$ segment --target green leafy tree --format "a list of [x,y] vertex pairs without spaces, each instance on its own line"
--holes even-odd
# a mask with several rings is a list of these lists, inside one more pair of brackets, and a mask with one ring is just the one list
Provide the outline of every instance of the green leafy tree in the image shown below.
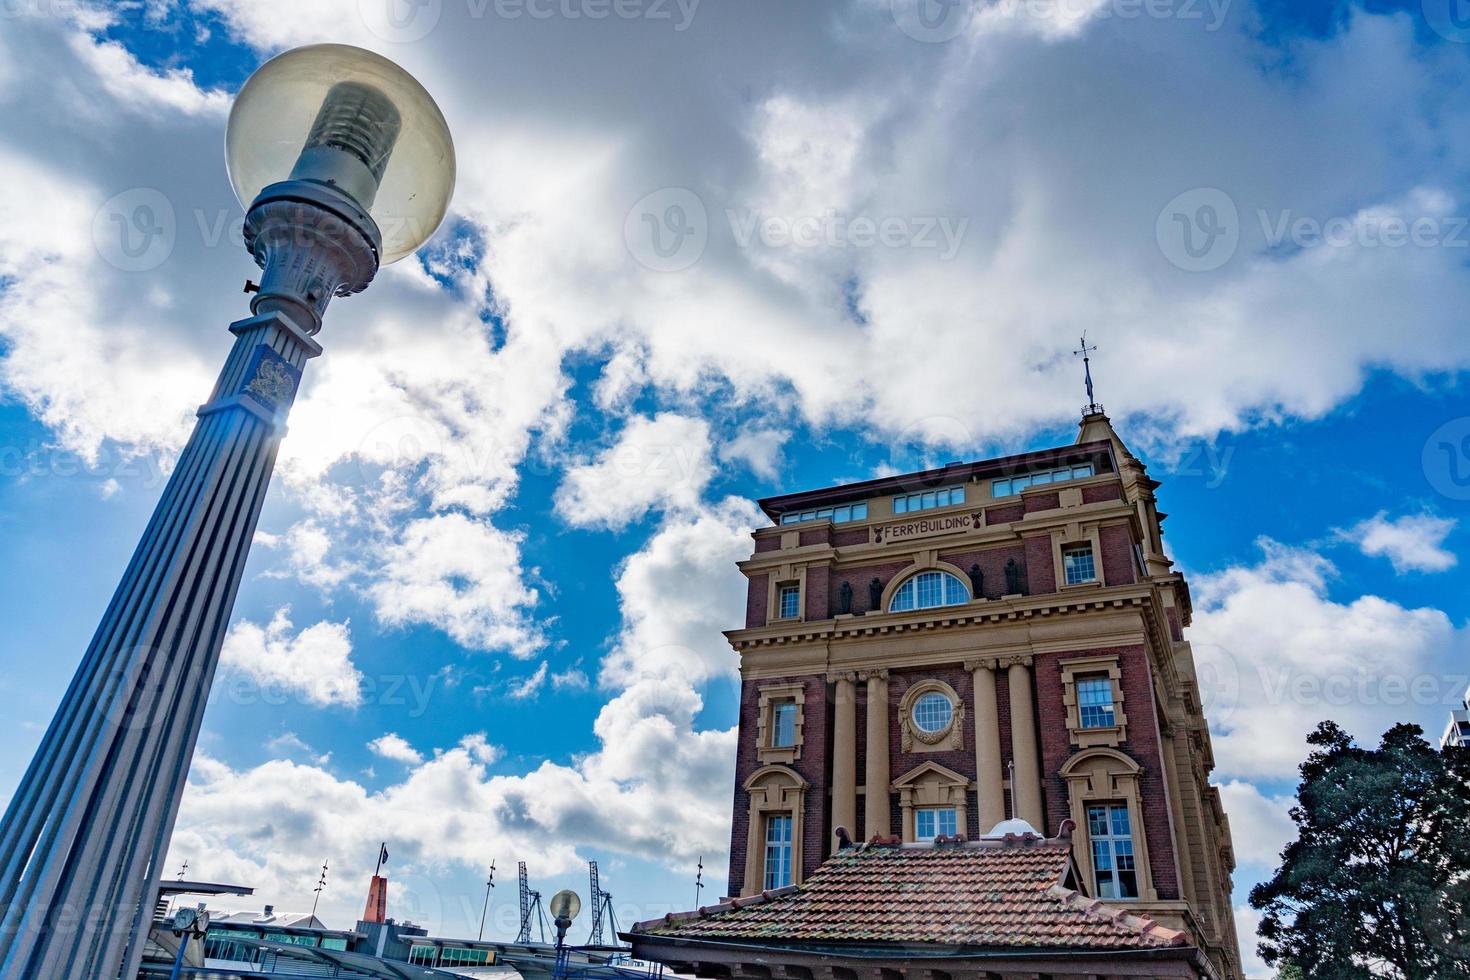
[[1362,749],[1336,724],[1324,721],[1308,740],[1315,748],[1301,768],[1298,802],[1291,812],[1300,836],[1286,847],[1276,876],[1252,889],[1249,904],[1262,912],[1260,952],[1267,962],[1306,980],[1373,980],[1385,977],[1407,980],[1446,980],[1470,976],[1470,750],[1440,752],[1428,744],[1418,726],[1399,724],[1385,734],[1379,749]]

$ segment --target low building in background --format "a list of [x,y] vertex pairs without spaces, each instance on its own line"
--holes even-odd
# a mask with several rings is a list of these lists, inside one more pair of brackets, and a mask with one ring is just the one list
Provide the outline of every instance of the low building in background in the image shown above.
[[[252,895],[249,887],[178,881],[160,883],[160,898],[139,978],[170,978],[180,941],[172,932],[170,903],[181,908],[187,898],[202,897],[210,919],[202,943],[193,940],[186,949],[182,976],[224,980],[257,980],[264,977],[334,976],[348,978],[498,978],[551,980],[557,961],[557,949],[549,943],[513,943],[433,937],[421,926],[385,917],[380,921],[358,920],[351,930],[333,929],[313,914],[280,912],[268,904],[262,911],[214,911],[206,907],[226,896]],[[587,949],[573,947],[564,951],[568,968],[587,980],[647,980],[647,969],[631,963],[628,953],[607,948]],[[387,910],[387,879],[375,875],[367,909]]]

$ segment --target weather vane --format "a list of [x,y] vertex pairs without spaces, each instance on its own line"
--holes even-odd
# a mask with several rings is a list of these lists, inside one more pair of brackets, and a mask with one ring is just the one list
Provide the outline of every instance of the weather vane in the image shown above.
[[1096,402],[1093,383],[1090,372],[1090,354],[1098,349],[1096,345],[1088,346],[1085,330],[1081,338],[1080,349],[1074,351],[1074,356],[1083,356],[1084,364],[1086,388],[1088,399],[1087,414],[1095,414],[1102,411],[1102,407]]

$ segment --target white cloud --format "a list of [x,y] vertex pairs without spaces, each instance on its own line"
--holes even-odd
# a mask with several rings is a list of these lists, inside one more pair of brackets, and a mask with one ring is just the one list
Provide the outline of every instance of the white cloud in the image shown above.
[[1290,778],[1309,752],[1305,737],[1322,720],[1333,719],[1360,738],[1372,740],[1397,721],[1415,721],[1434,731],[1466,683],[1464,660],[1467,636],[1438,608],[1410,608],[1372,594],[1341,602],[1329,597],[1329,584],[1337,570],[1320,554],[1262,539],[1263,561],[1192,577],[1195,613],[1190,637],[1200,672],[1206,715],[1211,722],[1219,771],[1225,776]]
[[536,698],[546,683],[548,674],[548,661],[542,661],[537,670],[530,674],[512,680],[507,686],[507,697],[518,700],[527,700]]
[[423,756],[405,739],[390,731],[367,743],[367,748],[375,754],[387,759],[413,766],[423,763]]
[[588,689],[591,685],[590,677],[579,667],[573,666],[564,671],[552,674],[550,678],[554,688],[558,690],[568,689],[573,690],[581,690]]
[[1238,936],[1241,944],[1242,966],[1246,976],[1252,980],[1268,980],[1276,976],[1276,972],[1265,964],[1257,952],[1259,940],[1258,931],[1263,914],[1245,905],[1235,906],[1234,913]]
[[1448,570],[1458,563],[1457,556],[1443,546],[1446,538],[1456,526],[1456,521],[1427,514],[1409,515],[1390,520],[1385,511],[1341,533],[1346,539],[1355,542],[1365,556],[1387,556],[1398,574],[1412,571],[1435,572]]
[[1230,819],[1233,842],[1238,863],[1258,866],[1263,874],[1269,875],[1280,864],[1280,851],[1297,836],[1296,826],[1288,814],[1295,802],[1294,796],[1268,796],[1253,785],[1244,781],[1232,780],[1218,786],[1224,807]]
[[701,419],[665,412],[652,418],[634,417],[627,422],[616,443],[599,454],[595,460],[569,468],[556,496],[556,513],[573,526],[618,529],[654,510],[687,510],[695,507],[714,472],[710,456],[710,432],[708,423]]
[[680,677],[692,685],[714,678],[734,676],[738,662],[721,632],[744,622],[745,580],[730,573],[736,562],[748,558],[752,547],[750,531],[766,521],[755,505],[745,499],[730,497],[698,514],[669,518],[638,552],[624,561],[616,581],[624,621],[617,643],[603,663],[600,680],[604,686],[624,686],[641,676]]
[[539,627],[529,616],[539,597],[520,561],[521,536],[457,513],[446,513],[409,522],[398,541],[384,550],[380,577],[366,589],[382,621],[393,626],[420,623],[436,626],[464,646],[489,650],[502,649],[518,657],[529,657],[545,643]]
[[718,448],[718,456],[722,462],[744,462],[757,477],[773,480],[779,475],[779,469],[782,462],[782,449],[791,436],[791,432],[775,429],[749,429],[742,431],[733,438],[723,441]]
[[[449,864],[478,871],[496,857],[514,853],[543,875],[582,870],[578,847],[609,850],[672,866],[690,866],[702,855],[708,869],[717,869],[727,852],[737,729],[699,730],[694,723],[704,704],[694,684],[732,670],[733,653],[718,655],[719,631],[698,626],[707,619],[728,627],[739,590],[730,588],[730,556],[749,546],[748,527],[758,516],[752,504],[732,498],[695,517],[672,519],[626,563],[619,582],[624,626],[602,678],[619,691],[600,711],[593,728],[598,747],[566,764],[547,760],[521,775],[492,775],[487,768],[502,759],[504,751],[476,732],[416,763],[418,752],[391,733],[379,741],[412,767],[402,780],[376,793],[321,768],[278,761],[240,770],[203,755],[196,760],[172,847],[174,855],[207,855],[190,861],[204,874],[254,883],[262,894],[279,895],[282,906],[305,895],[322,853],[372,853],[384,827],[393,827],[389,850],[412,869]],[[418,921],[443,922],[459,899],[433,883],[409,884]],[[650,588],[663,577],[679,577],[683,587],[704,594],[708,610],[693,602],[659,603]],[[679,637],[692,637],[702,649],[681,659],[667,652]],[[350,903],[333,894],[327,907],[337,915],[356,915]],[[544,684],[550,669],[544,662],[532,676]]]
[[467,735],[460,741],[460,747],[466,750],[476,762],[489,766],[500,760],[504,755],[503,748],[489,742],[486,733],[480,732]]
[[[229,631],[222,650],[221,666],[226,672],[236,674],[262,686],[298,695],[308,704],[319,706],[341,705],[355,707],[361,704],[363,675],[357,670],[351,659],[352,647],[348,625],[324,620],[293,634],[288,607],[279,609],[265,628],[247,620],[238,621]],[[223,679],[216,682],[216,690],[228,690],[230,681]]]
[[187,68],[156,72],[142,66],[132,54],[118,42],[94,42],[81,34],[70,37],[71,46],[78,58],[92,70],[96,80],[118,101],[140,112],[151,114],[161,109],[168,109],[190,115],[226,116],[232,97],[222,90],[201,90],[195,84],[192,73]]

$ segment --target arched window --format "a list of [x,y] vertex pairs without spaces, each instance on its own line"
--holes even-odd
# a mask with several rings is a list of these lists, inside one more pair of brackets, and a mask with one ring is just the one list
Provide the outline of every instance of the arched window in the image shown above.
[[971,597],[967,588],[957,577],[945,572],[928,571],[914,576],[904,583],[894,594],[889,606],[890,612],[907,611],[968,603]]

